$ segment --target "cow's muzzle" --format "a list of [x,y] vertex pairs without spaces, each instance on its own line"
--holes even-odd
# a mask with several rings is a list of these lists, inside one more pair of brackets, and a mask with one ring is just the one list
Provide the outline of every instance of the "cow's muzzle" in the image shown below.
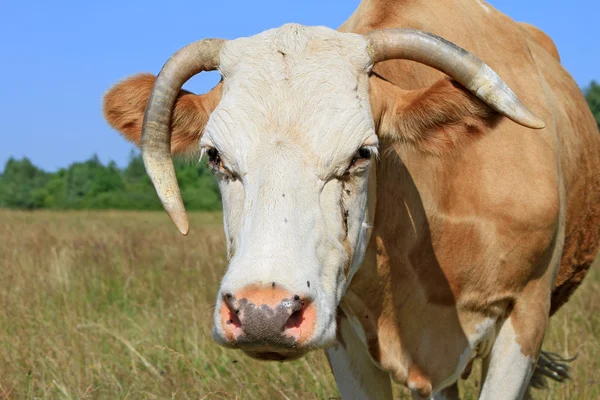
[[219,311],[221,329],[215,330],[215,334],[218,341],[227,346],[243,349],[251,356],[255,358],[277,360],[296,358],[303,346],[313,335],[316,316],[316,307],[311,298],[302,294],[292,293],[279,287],[274,283],[267,287],[250,286],[233,293],[226,292],[222,294],[222,300]]

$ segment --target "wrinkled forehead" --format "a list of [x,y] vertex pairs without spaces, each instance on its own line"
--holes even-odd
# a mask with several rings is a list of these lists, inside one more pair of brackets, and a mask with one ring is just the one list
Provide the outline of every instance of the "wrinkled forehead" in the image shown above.
[[323,149],[338,149],[342,146],[351,147],[357,146],[373,133],[368,94],[368,73],[372,65],[368,56],[366,39],[359,35],[339,32],[323,27],[309,27],[293,24],[288,24],[276,29],[269,30],[252,37],[236,39],[227,43],[221,53],[220,71],[223,77],[223,98],[212,115],[206,130],[213,141],[222,141],[225,147],[228,143],[246,144],[245,148],[271,140],[302,142],[302,146],[321,153]]
[[290,78],[295,74],[306,73],[313,76],[318,75],[316,70],[314,75],[304,68],[309,66],[327,69],[342,69],[355,76],[369,67],[370,61],[366,50],[367,42],[361,35],[340,32],[324,27],[309,27],[296,24],[286,24],[279,28],[268,30],[254,36],[241,38],[227,42],[222,52],[220,70],[225,77],[256,75],[256,68],[260,68],[260,74],[263,78],[276,80]]

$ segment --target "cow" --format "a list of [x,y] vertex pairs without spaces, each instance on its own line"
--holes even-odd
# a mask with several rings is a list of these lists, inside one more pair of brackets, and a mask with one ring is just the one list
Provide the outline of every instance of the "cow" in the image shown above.
[[[213,336],[218,343],[263,360],[292,360],[324,347],[342,398],[392,399],[392,380],[408,387],[415,398],[458,398],[456,383],[477,357],[483,360],[481,399],[522,399],[535,368],[550,315],[565,303],[584,277],[600,246],[600,134],[579,88],[562,65],[552,40],[534,26],[517,23],[481,0],[414,1],[364,0],[339,30],[290,24],[236,40],[204,39],[182,48],[167,61],[158,75],[140,74],[115,84],[104,96],[104,115],[109,124],[141,148],[146,169],[166,211],[183,235],[190,229],[173,169],[172,154],[205,155],[220,187],[229,264],[216,299]],[[193,74],[218,69],[223,79],[209,92],[200,96],[181,89]]]

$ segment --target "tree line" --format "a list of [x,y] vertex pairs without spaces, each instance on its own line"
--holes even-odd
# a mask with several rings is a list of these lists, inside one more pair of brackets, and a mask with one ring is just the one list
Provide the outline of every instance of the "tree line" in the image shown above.
[[[161,210],[161,205],[147,176],[140,155],[132,151],[128,165],[121,169],[113,162],[103,165],[95,155],[85,162],[77,162],[55,172],[47,172],[37,167],[28,158],[8,160],[0,177],[0,208],[29,209],[116,209]],[[217,184],[205,162],[197,164],[175,160],[176,173],[187,210],[217,210],[221,208],[221,200]],[[600,85],[594,81],[583,91],[600,130]]]
[[[8,160],[0,177],[0,208],[29,209],[119,209],[158,210],[162,208],[159,200],[145,171],[141,155],[132,152],[128,165],[121,169],[113,162],[103,165],[96,155],[86,161],[73,163],[68,167],[53,173],[47,172],[37,167],[26,157],[20,160],[12,159]],[[190,210],[218,210],[221,206],[220,196],[217,183],[205,163],[191,163],[175,160],[176,172],[186,207]]]

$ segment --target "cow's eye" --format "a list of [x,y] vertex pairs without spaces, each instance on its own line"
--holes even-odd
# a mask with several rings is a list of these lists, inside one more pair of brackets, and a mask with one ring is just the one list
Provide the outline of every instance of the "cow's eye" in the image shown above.
[[230,178],[235,178],[235,174],[225,166],[218,150],[214,147],[207,147],[205,151],[208,158],[208,167],[212,170],[213,174],[219,174],[224,177],[229,179]]
[[215,168],[219,168],[222,164],[222,162],[219,153],[217,149],[213,147],[210,147],[207,151],[206,153],[208,157],[208,162],[210,167],[214,169]]
[[377,146],[363,146],[356,151],[351,160],[349,165],[342,176],[347,176],[355,172],[365,171],[370,163],[372,156],[377,154]]
[[362,147],[356,152],[352,158],[351,162],[350,167],[365,165],[370,161],[373,151],[373,150],[372,146],[365,146],[363,147]]
[[353,162],[362,159],[370,159],[371,155],[371,148],[369,147],[361,147],[355,154],[353,158]]

